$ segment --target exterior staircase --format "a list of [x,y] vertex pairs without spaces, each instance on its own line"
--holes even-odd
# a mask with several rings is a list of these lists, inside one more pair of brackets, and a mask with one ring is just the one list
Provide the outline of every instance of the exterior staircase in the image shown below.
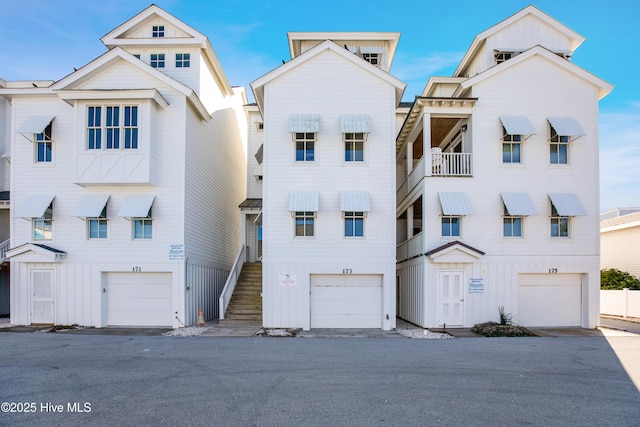
[[262,299],[261,295],[262,289],[262,263],[244,263],[242,270],[225,314],[225,319],[233,320],[262,321]]

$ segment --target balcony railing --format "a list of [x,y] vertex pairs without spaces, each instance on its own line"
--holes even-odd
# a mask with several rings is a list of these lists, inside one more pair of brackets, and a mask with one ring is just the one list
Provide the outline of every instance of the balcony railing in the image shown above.
[[424,253],[424,241],[423,232],[417,234],[409,239],[397,245],[396,252],[396,260],[399,262],[415,257]]
[[439,153],[435,154],[432,154],[432,176],[472,176],[472,157],[471,153]]

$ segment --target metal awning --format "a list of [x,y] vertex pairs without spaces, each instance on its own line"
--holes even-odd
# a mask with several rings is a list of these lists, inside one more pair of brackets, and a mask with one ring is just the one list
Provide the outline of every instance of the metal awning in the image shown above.
[[263,160],[263,145],[262,143],[254,155],[255,158],[258,163],[258,164],[262,164]]
[[141,218],[148,217],[150,210],[155,198],[155,195],[133,195],[126,198],[117,216],[132,218],[132,217]]
[[289,132],[315,133],[319,131],[319,115],[315,114],[296,114],[290,116],[289,125]]
[[369,116],[364,114],[346,114],[340,115],[341,127],[341,133],[367,133],[371,132],[371,128],[370,123]]
[[55,116],[49,115],[43,116],[37,115],[39,116],[32,116],[28,117],[26,121],[18,128],[17,132],[23,134],[38,134],[43,133],[47,126],[51,123]]
[[535,129],[527,117],[521,116],[501,116],[500,120],[505,129],[507,134],[512,135],[531,135],[536,134]]
[[46,210],[51,204],[55,196],[49,195],[34,195],[26,198],[22,203],[16,210],[15,216],[25,218],[38,218],[43,217]]
[[85,195],[78,201],[73,211],[72,216],[84,218],[97,218],[101,216],[101,214],[105,207],[110,196],[108,195]]
[[579,200],[576,194],[572,193],[549,193],[548,195],[559,216],[583,216],[588,214]]
[[472,214],[472,208],[467,193],[461,192],[440,192],[438,193],[443,215],[465,215]]
[[344,212],[367,212],[371,211],[370,200],[369,192],[359,191],[353,192],[340,192],[340,210]]
[[256,166],[253,172],[253,175],[256,176],[263,176],[263,164],[260,164]]
[[502,199],[508,214],[512,216],[522,216],[535,215],[537,211],[529,194],[527,193],[501,193]]
[[319,192],[294,192],[290,194],[289,201],[289,206],[288,210],[291,212],[305,211],[306,212],[317,212],[319,207]]
[[554,129],[558,135],[567,136],[575,136],[573,137],[585,136],[586,134],[576,119],[572,117],[548,117],[548,121]]

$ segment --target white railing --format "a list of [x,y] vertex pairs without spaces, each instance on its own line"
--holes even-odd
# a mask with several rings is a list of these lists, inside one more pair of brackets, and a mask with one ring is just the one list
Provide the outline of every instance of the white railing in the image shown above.
[[600,313],[605,314],[619,316],[624,317],[622,318],[631,317],[640,318],[640,290],[630,290],[626,288],[622,290],[600,290]]
[[234,291],[243,266],[246,259],[246,247],[243,245],[240,250],[231,270],[224,287],[219,298],[219,314],[220,319],[224,319],[224,316]]
[[421,232],[416,235],[405,241],[397,245],[396,252],[396,258],[398,262],[423,254],[424,242],[423,232]]
[[8,239],[1,243],[0,244],[0,260],[4,260],[5,258],[5,254],[6,252],[9,248],[10,243],[10,239]]
[[439,153],[432,155],[432,176],[472,176],[472,157],[471,153]]

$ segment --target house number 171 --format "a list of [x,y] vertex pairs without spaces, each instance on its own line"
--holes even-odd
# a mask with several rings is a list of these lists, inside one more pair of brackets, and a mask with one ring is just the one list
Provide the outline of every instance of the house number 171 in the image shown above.
[[135,272],[140,272],[142,271],[141,267],[132,267],[132,271]]

